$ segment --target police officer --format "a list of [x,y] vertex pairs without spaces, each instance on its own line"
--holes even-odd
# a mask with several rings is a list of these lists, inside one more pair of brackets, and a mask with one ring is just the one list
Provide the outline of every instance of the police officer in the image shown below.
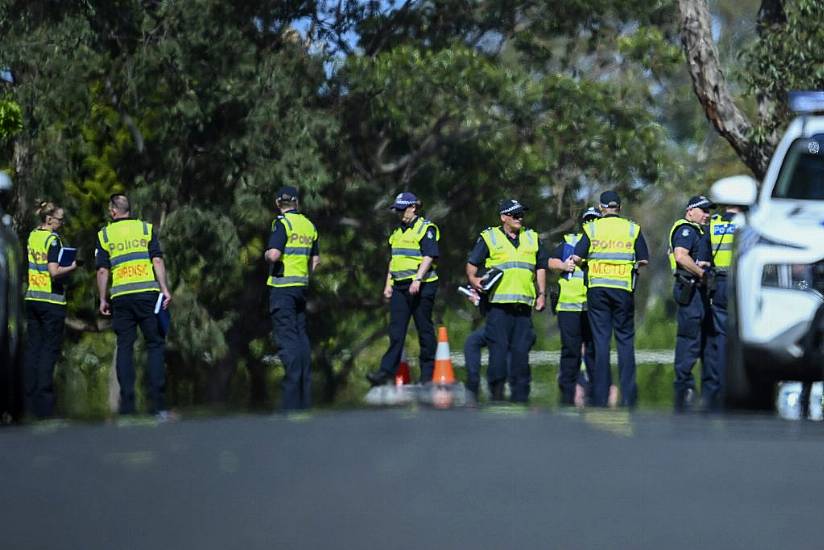
[[[710,334],[708,345],[710,349],[709,354],[717,365],[720,386],[723,391],[726,367],[727,311],[729,284],[728,286],[728,271],[731,265],[736,226],[736,217],[742,213],[743,209],[738,206],[726,205],[723,213],[716,213],[710,219],[709,231],[710,241],[710,248],[715,277],[714,288],[709,296],[711,308],[713,329]],[[720,397],[716,396],[715,401],[705,404],[713,410],[720,408]]]
[[77,268],[75,260],[69,266],[59,266],[59,259],[62,242],[57,230],[63,226],[65,211],[51,202],[41,202],[35,212],[40,222],[37,228],[28,237],[28,287],[25,295],[27,327],[24,374],[26,410],[40,419],[53,416],[55,399],[53,385],[54,366],[60,353],[66,315],[66,299],[63,278]]
[[586,277],[588,313],[595,351],[595,367],[592,372],[591,403],[596,406],[607,406],[609,397],[610,343],[614,331],[617,345],[619,374],[622,406],[634,407],[637,401],[636,369],[634,349],[634,294],[636,269],[648,263],[648,249],[639,225],[631,220],[620,217],[621,201],[616,191],[604,191],[599,198],[602,217],[584,225],[582,237],[575,246],[574,261],[579,266],[587,259]]
[[439,229],[434,223],[420,216],[421,203],[412,192],[401,192],[396,198],[391,208],[400,217],[400,224],[394,230],[389,239],[391,254],[383,295],[390,303],[389,347],[383,356],[378,370],[368,373],[367,378],[372,385],[381,385],[393,379],[400,360],[410,318],[414,319],[419,338],[421,382],[430,382],[433,376],[436,341],[432,315],[437,288],[438,275],[436,265],[439,254]]
[[[535,339],[530,310],[541,311],[545,308],[547,255],[535,231],[523,227],[523,219],[526,208],[515,199],[505,199],[499,206],[501,226],[486,229],[482,232],[470,254],[466,268],[469,283],[478,291],[482,290],[483,279],[477,274],[480,268],[496,268],[503,271],[503,277],[489,293],[489,309],[487,314],[485,335],[489,350],[489,363],[487,375],[492,400],[503,400],[505,380],[509,378],[512,402],[528,402],[531,378],[528,354]],[[507,359],[509,355],[509,371],[507,374]]]
[[[97,281],[100,299],[99,312],[105,316],[112,315],[112,325],[117,337],[116,371],[120,388],[120,414],[132,414],[136,413],[135,394],[135,371],[133,363],[133,351],[138,325],[145,339],[148,358],[148,380],[151,411],[161,420],[170,419],[165,400],[165,375],[164,358],[165,342],[155,312],[158,302],[163,309],[167,309],[172,298],[168,287],[165,266],[157,233],[152,224],[132,217],[129,200],[123,193],[110,196],[108,207],[112,221],[98,232],[96,255]],[[108,284],[110,271],[112,276],[111,304],[108,299]]]
[[[582,358],[582,346],[585,351],[587,370],[591,370],[594,365],[594,350],[587,310],[587,288],[584,282],[584,271],[572,260],[575,246],[581,237],[582,233],[569,233],[564,235],[564,241],[551,253],[548,265],[550,269],[562,272],[558,282],[560,289],[558,302],[555,306],[562,346],[558,381],[561,405],[575,405],[576,388],[577,382],[582,382],[580,369]],[[581,220],[583,224],[601,218],[600,212],[594,208],[589,208],[583,214]],[[587,379],[591,379],[591,373],[588,373]]]
[[705,283],[711,257],[704,229],[712,204],[705,196],[694,196],[687,203],[684,217],[674,223],[669,234],[669,254],[670,266],[675,277],[673,295],[677,305],[677,333],[674,364],[675,371],[674,392],[675,411],[683,411],[690,406],[695,389],[692,368],[698,359],[702,359],[702,399],[706,406],[715,403],[720,387],[720,374],[717,370],[715,361],[711,354],[705,353],[708,334],[711,327],[709,300]]
[[273,334],[280,348],[279,353],[285,369],[282,385],[283,399],[283,408],[287,410],[304,409],[311,407],[311,348],[306,329],[306,292],[310,275],[319,264],[318,234],[314,225],[307,217],[298,212],[299,196],[297,189],[291,186],[284,186],[277,193],[276,204],[281,214],[272,222],[272,231],[264,256],[272,268],[266,284],[271,287],[269,310],[273,325]]

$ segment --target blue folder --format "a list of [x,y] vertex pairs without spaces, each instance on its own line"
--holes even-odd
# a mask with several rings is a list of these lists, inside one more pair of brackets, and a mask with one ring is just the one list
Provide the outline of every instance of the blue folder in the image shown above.
[[69,247],[63,247],[60,251],[58,257],[58,265],[62,267],[67,267],[71,265],[76,259],[77,255],[77,249]]
[[[561,256],[561,260],[565,262],[568,258],[574,254],[575,246],[568,243],[564,243]],[[568,280],[572,278],[573,273],[563,273],[562,277]]]
[[166,337],[170,329],[171,323],[171,318],[169,310],[162,307],[164,296],[161,292],[157,300],[154,311],[158,322],[158,326],[161,336]]

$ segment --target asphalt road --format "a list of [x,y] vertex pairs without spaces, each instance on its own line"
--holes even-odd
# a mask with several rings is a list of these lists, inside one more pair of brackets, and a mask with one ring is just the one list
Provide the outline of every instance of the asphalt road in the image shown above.
[[628,414],[621,411],[555,412],[486,407],[479,410],[368,410],[318,413],[311,416],[247,416],[182,421],[174,424],[44,425],[0,429],[0,537],[2,549],[28,549],[467,548],[822,548],[824,423],[788,421],[766,416],[676,417],[664,412]]

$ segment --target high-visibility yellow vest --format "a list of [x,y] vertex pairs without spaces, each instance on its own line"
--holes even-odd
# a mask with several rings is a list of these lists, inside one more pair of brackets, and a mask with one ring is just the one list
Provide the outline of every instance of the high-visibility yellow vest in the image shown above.
[[587,260],[588,266],[588,288],[613,288],[625,290],[629,292],[633,291],[633,272],[635,261],[635,244],[640,233],[640,227],[632,221],[616,216],[610,216],[595,220],[585,224],[584,231],[588,237],[590,244]]
[[160,287],[156,280],[148,246],[152,238],[153,230],[152,224],[136,219],[125,219],[112,222],[98,232],[98,239],[102,249],[108,251],[112,275],[111,297],[114,298],[125,295],[147,292],[160,292]]
[[535,305],[536,292],[534,284],[534,273],[536,269],[536,258],[539,243],[537,234],[532,229],[522,229],[519,236],[519,247],[514,246],[501,227],[485,229],[481,234],[489,250],[489,256],[486,261],[486,268],[497,268],[503,272],[503,276],[494,289],[492,295],[489,299],[489,303],[513,303]]
[[[584,282],[584,274],[581,268],[576,266],[572,273],[564,273],[559,277],[559,281],[560,292],[556,308],[556,312],[564,311],[569,312],[579,312],[587,310],[587,298],[586,296],[587,288]],[[568,234],[564,235],[565,243],[574,247],[583,235],[579,233],[577,234]]]
[[[429,220],[418,217],[411,226],[405,229],[397,227],[390,236],[389,241],[391,249],[391,259],[389,269],[393,281],[399,282],[414,278],[423,260],[423,256],[420,247],[420,242],[431,228],[434,233],[435,240],[439,240],[439,228]],[[431,282],[439,279],[434,262],[423,278],[423,282]]]
[[270,275],[266,285],[279,288],[284,287],[307,287],[309,282],[311,254],[313,244],[317,238],[317,232],[313,223],[305,216],[296,212],[286,212],[273,221],[272,228],[279,222],[283,225],[286,231],[286,243],[280,260],[283,264],[283,273],[278,276]]
[[59,236],[55,233],[41,229],[34,229],[28,239],[28,286],[24,300],[44,302],[61,305],[66,305],[65,295],[53,292],[52,278],[48,270],[48,250],[55,240],[58,246],[62,246]]
[[668,247],[668,255],[672,272],[674,275],[677,268],[677,264],[672,246],[672,240],[677,229],[683,225],[688,225],[693,227],[698,231],[699,235],[705,234],[701,225],[682,218],[676,221],[669,232]]
[[721,271],[726,271],[731,265],[735,228],[735,224],[730,221],[725,221],[721,215],[715,213],[710,220],[710,233],[711,251],[713,255],[713,263],[716,268]]

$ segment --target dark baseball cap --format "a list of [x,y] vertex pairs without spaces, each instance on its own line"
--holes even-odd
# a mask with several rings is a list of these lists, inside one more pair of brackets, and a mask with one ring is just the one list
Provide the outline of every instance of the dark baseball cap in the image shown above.
[[689,210],[693,208],[700,208],[703,210],[708,210],[715,207],[715,204],[706,197],[702,195],[698,195],[690,198],[686,206],[686,210]]
[[601,218],[602,216],[601,212],[595,207],[589,207],[582,213],[581,219],[584,223],[590,219],[596,218]]
[[510,215],[514,214],[528,210],[528,208],[515,199],[505,199],[500,203],[499,208],[499,213],[502,214]]
[[296,200],[300,197],[298,191],[295,187],[286,185],[280,188],[275,196],[276,200],[282,200],[291,201]]
[[409,192],[402,192],[396,196],[395,200],[390,209],[399,210],[404,210],[411,205],[420,204],[420,202],[417,197],[413,193]]
[[606,207],[613,208],[620,207],[621,201],[619,196],[616,191],[609,190],[611,191],[606,191],[601,194],[599,200],[601,206]]

